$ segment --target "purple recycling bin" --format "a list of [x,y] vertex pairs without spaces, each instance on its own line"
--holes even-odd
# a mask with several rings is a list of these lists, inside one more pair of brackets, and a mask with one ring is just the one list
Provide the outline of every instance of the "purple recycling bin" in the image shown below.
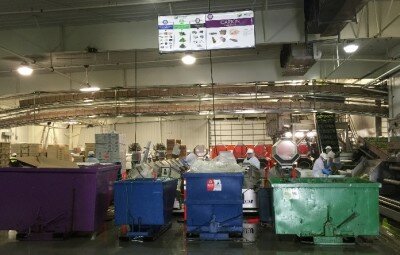
[[0,168],[0,230],[17,230],[19,239],[43,239],[63,237],[73,232],[95,233],[99,231],[106,217],[108,208],[113,198],[113,184],[117,177],[118,166],[112,165],[96,165],[77,169],[61,168],[56,169],[50,168],[39,169],[33,168]]

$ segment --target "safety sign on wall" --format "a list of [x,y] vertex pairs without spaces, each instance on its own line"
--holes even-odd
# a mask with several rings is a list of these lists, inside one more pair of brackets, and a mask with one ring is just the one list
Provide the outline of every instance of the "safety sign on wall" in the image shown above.
[[207,191],[211,192],[218,191],[222,191],[222,183],[220,179],[208,179],[207,182]]

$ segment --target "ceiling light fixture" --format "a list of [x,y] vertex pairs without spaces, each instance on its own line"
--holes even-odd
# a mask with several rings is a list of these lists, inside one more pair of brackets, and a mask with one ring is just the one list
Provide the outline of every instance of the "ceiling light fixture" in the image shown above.
[[80,88],[80,91],[83,92],[95,92],[100,91],[100,88],[99,87],[91,86],[92,85],[87,84],[87,86]]
[[75,120],[69,120],[67,123],[70,125],[74,125],[79,124],[79,122]]
[[211,113],[208,111],[201,111],[200,110],[199,115],[208,115]]
[[343,48],[344,51],[349,54],[353,53],[357,51],[359,47],[357,44],[352,43],[345,45]]
[[89,67],[88,65],[84,65],[85,69],[85,74],[86,82],[85,86],[81,87],[79,90],[82,92],[95,92],[100,91],[100,88],[95,86],[91,86],[89,83],[88,74],[88,67]]
[[20,75],[25,76],[30,76],[33,72],[33,70],[28,64],[24,63],[20,65],[17,69],[17,71]]
[[181,59],[184,64],[187,65],[192,65],[196,62],[196,58],[191,54],[186,54],[181,58],[183,59]]

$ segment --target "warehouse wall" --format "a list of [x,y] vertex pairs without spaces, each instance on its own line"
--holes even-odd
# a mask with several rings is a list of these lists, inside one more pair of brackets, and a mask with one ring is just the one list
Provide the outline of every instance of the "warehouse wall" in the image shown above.
[[[372,116],[352,115],[351,116],[353,122],[359,136],[364,137],[376,137],[375,119],[376,118]],[[382,118],[382,136],[383,136],[387,137],[388,133],[388,119],[386,118]]]
[[[13,143],[40,143],[44,127],[45,126],[33,125],[28,126],[24,126],[8,129],[1,129],[0,132],[11,132],[12,134],[11,139],[6,139],[3,137],[1,137],[1,141],[7,141]],[[60,125],[55,125],[55,127],[50,129],[50,133],[46,128],[44,135],[45,140],[47,136],[47,144],[69,144],[69,133],[67,129],[65,129],[65,124],[64,126]]]
[[[198,119],[188,118],[172,119],[170,120],[162,119],[160,123],[159,118],[143,118],[138,121],[137,126],[137,140],[143,148],[150,140],[153,144],[161,142],[165,144],[167,139],[181,139],[183,144],[188,146],[186,147],[191,150],[197,145],[208,145],[208,121],[205,117]],[[71,125],[68,129],[66,124],[57,123],[57,128],[51,129],[48,138],[48,144],[68,144],[71,148],[80,147],[84,147],[85,143],[95,143],[95,134],[115,131],[126,135],[126,141],[127,145],[135,141],[135,126],[132,122],[132,119],[124,118],[118,121],[124,123],[108,124],[101,126],[90,127],[79,125]],[[1,142],[10,141],[13,143],[40,143],[43,129],[43,126],[25,126],[11,129],[12,134],[11,141],[2,137]],[[9,129],[2,129],[0,133],[10,131]]]
[[375,117],[369,116],[351,115],[353,122],[359,136],[364,137],[374,137],[376,136],[375,127]]
[[[202,119],[193,119],[167,120],[163,119],[161,122],[156,120],[138,120],[141,122],[137,124],[137,130],[136,139],[141,145],[143,148],[150,140],[154,146],[154,144],[161,142],[165,144],[167,139],[181,139],[183,145],[186,145],[188,149],[192,150],[197,145],[207,145],[208,134],[207,133],[207,118]],[[127,138],[126,141],[127,145],[135,141],[135,124],[132,123],[128,124],[112,124],[99,127],[88,128],[86,127],[74,127],[72,147],[84,147],[85,143],[91,143],[95,142],[95,134],[98,133],[110,132],[114,130],[119,133],[125,134]]]

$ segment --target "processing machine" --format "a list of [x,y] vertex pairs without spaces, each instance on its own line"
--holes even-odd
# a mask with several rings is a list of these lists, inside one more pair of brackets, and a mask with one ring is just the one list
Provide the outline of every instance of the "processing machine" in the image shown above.
[[379,208],[380,214],[388,218],[397,222],[400,222],[400,160],[396,157],[392,157],[387,160],[380,162],[378,166],[369,173],[369,177],[371,181],[377,182],[381,183],[382,187],[379,193]]
[[289,139],[281,139],[273,145],[272,152],[272,156],[276,161],[277,163],[275,167],[275,175],[282,177],[297,177],[297,171],[294,166],[294,165],[300,156],[298,153],[298,148],[296,143]]

